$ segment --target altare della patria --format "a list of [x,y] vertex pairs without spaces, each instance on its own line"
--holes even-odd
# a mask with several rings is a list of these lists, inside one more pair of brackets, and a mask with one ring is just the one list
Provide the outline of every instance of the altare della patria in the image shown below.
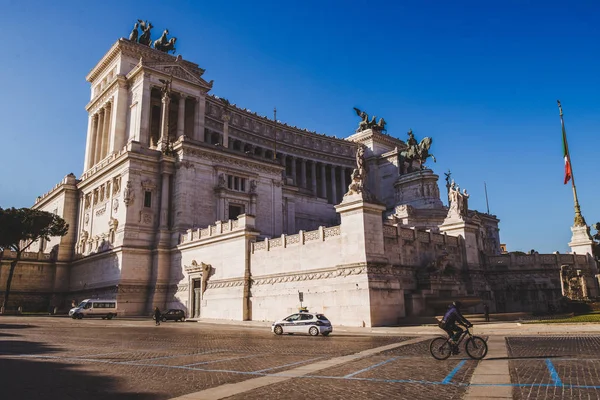
[[[434,165],[435,140],[418,132],[387,132],[386,121],[355,107],[359,122],[354,132],[348,120],[349,137],[342,139],[309,131],[255,113],[211,93],[213,81],[204,80],[205,69],[175,53],[177,40],[166,30],[153,42],[151,22],[138,20],[128,39],[118,39],[86,76],[91,88],[84,165],[81,175],[68,174],[48,192],[38,197],[33,207],[61,215],[70,226],[68,235],[38,244],[22,257],[10,301],[29,310],[46,309],[50,303],[65,312],[73,302],[88,298],[117,298],[121,315],[149,315],[154,307],[184,309],[187,317],[239,320],[275,320],[298,309],[300,292],[306,308],[325,313],[334,324],[353,326],[397,325],[406,318],[440,314],[451,300],[462,299],[471,312],[481,312],[485,303],[492,312],[540,311],[557,302],[564,295],[580,299],[598,298],[598,269],[592,254],[593,243],[586,223],[576,223],[572,228],[571,254],[502,254],[497,216],[469,209],[469,195],[447,172],[441,194]],[[5,252],[0,277],[2,282],[12,254]]]

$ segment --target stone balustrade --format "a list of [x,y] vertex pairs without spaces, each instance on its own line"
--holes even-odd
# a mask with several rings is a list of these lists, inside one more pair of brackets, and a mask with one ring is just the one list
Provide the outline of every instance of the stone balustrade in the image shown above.
[[185,234],[181,234],[179,238],[179,243],[180,245],[215,237],[235,231],[241,231],[247,228],[254,228],[254,218],[253,216],[242,214],[236,220],[216,221],[214,225],[211,225],[206,228],[188,229]]
[[301,231],[297,234],[291,235],[281,235],[281,237],[272,238],[272,239],[267,238],[257,242],[252,243],[252,253],[264,250],[269,251],[274,248],[279,247],[285,248],[294,245],[303,245],[308,242],[315,241],[323,242],[333,237],[341,235],[341,226],[325,227],[321,226],[318,230],[310,231]]
[[540,268],[560,268],[561,265],[578,265],[582,267],[587,267],[594,260],[587,255],[573,254],[537,254],[519,255],[512,253],[495,256],[487,256],[488,267],[492,268],[496,267],[507,268],[529,268],[533,267]]
[[[25,252],[21,254],[21,261],[48,261],[51,257],[51,253],[33,252]],[[17,253],[13,251],[9,250],[4,250],[1,258],[6,261],[16,259]]]
[[429,231],[425,231],[412,228],[406,228],[384,224],[383,227],[383,232],[385,237],[399,237],[404,240],[411,241],[417,240],[417,241],[425,243],[431,243],[443,245],[458,246],[458,238],[456,237]]

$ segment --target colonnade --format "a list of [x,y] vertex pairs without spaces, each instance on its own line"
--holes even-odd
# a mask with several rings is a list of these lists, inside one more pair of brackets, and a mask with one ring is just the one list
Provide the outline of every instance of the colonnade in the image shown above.
[[[314,195],[321,198],[326,198],[331,204],[338,204],[342,199],[350,183],[350,179],[352,168],[284,153],[277,152],[277,162],[281,165],[285,167],[285,178],[292,184],[300,188],[308,191]],[[273,150],[262,147],[249,143],[245,143],[238,139],[230,139],[228,143],[230,150],[239,151],[258,158],[273,160]],[[220,143],[220,134],[216,132],[207,131],[205,140],[209,143]]]
[[110,145],[112,117],[113,101],[110,100],[102,107],[91,116],[91,148],[88,159],[88,164],[85,168],[90,168],[108,155]]

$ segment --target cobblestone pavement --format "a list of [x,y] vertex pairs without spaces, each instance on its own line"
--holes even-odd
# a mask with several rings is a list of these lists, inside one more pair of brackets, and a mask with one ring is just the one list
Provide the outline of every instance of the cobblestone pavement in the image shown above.
[[517,385],[513,388],[513,397],[517,399],[596,399],[600,398],[600,336],[580,336],[578,337],[517,337],[507,338],[510,361],[509,366],[512,383]]
[[[152,320],[76,320],[54,317],[5,317],[0,318],[0,385],[4,399],[118,399],[161,400],[263,377],[274,377],[295,369],[344,356],[352,356],[343,362],[318,368],[303,376],[295,376],[279,383],[253,388],[228,398],[238,400],[323,397],[333,399],[461,399],[479,362],[465,358],[464,352],[445,361],[435,361],[429,353],[427,336],[424,341],[386,350],[377,350],[366,356],[351,357],[362,351],[400,343],[411,338],[391,335],[362,335],[335,333],[328,337],[273,335],[267,327],[254,328],[212,324],[167,322],[156,328]],[[511,383],[514,398],[600,399],[600,336],[556,337],[507,337]]]

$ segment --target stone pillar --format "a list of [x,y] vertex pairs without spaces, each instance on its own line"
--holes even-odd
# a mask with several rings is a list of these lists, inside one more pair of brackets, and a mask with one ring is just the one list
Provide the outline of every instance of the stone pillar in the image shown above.
[[160,205],[159,229],[163,230],[168,228],[168,221],[169,199],[169,174],[163,170],[162,177],[161,202]]
[[306,188],[307,186],[307,181],[306,177],[307,173],[306,166],[307,160],[305,159],[301,159],[301,187]]
[[204,125],[205,105],[205,101],[204,97],[196,98],[195,116],[194,133],[194,139],[200,141],[204,141],[204,132],[205,128]]
[[[340,217],[340,247],[339,252],[341,259],[336,263],[340,266],[363,266],[367,271],[371,265],[390,265],[385,253],[384,245],[382,213],[386,210],[384,205],[368,203],[364,201],[361,194],[356,194],[344,198],[340,204],[334,206]],[[391,325],[397,323],[398,318],[405,316],[404,307],[404,291],[390,286],[389,282],[384,282],[387,278],[373,276],[369,273],[362,278],[357,278],[351,307],[356,315],[361,317],[357,320],[351,321],[352,325],[374,326]]]
[[311,189],[314,195],[317,196],[317,190],[316,171],[316,163],[315,161],[311,161]]
[[224,113],[221,118],[224,122],[223,129],[223,144],[222,142],[223,147],[229,147],[228,125],[228,124],[230,120],[230,116],[228,113]]
[[108,153],[109,144],[111,133],[110,126],[111,128],[112,103],[109,101],[105,106],[104,121],[103,125],[102,142],[101,153],[100,160],[106,157]]
[[[281,157],[281,164],[284,168],[283,173],[284,178],[287,178],[287,168],[286,163],[287,159],[287,155],[283,153],[280,153]],[[286,182],[287,184],[287,181]]]
[[326,175],[326,167],[324,163],[321,163],[321,197],[323,198],[327,198],[327,187],[326,180],[327,182]]
[[[141,92],[141,100],[136,107],[140,110],[137,110],[139,121],[140,122],[136,124],[132,124],[131,128],[134,129],[129,135],[130,140],[138,141],[146,146],[150,143],[151,109],[151,90],[152,88],[147,78],[144,80]],[[140,128],[136,132],[136,125]]]
[[169,140],[169,114],[171,98],[167,95],[163,95],[162,100],[161,126],[158,149],[162,150]]
[[341,169],[341,173],[342,189],[341,194],[344,195],[347,191],[347,189],[349,185],[347,170],[347,168],[343,167]]
[[84,169],[86,170],[92,167],[94,162],[94,148],[97,134],[98,122],[98,116],[99,115],[95,114],[90,117],[88,136],[86,144],[86,153],[84,165]]
[[295,185],[297,184],[296,163],[296,157],[292,156],[291,157],[291,172],[294,186]]
[[331,165],[331,182],[332,194],[331,198],[332,204],[336,204],[338,203],[337,194],[337,183],[335,171],[336,171],[336,167],[333,165]]
[[104,109],[102,108],[97,112],[98,118],[98,124],[96,132],[96,138],[94,148],[94,160],[93,164],[99,163],[101,156],[102,134],[104,130]]
[[132,121],[135,115],[136,110],[133,109],[129,103],[129,98],[128,87],[126,79],[123,75],[118,75],[118,90],[112,101],[112,112],[110,128],[111,136],[110,134],[109,140],[108,153],[118,152],[125,146],[128,140],[126,129],[128,120],[128,114],[130,113],[133,115],[129,115],[129,121]]
[[185,134],[184,128],[185,122],[185,95],[181,94],[179,94],[178,110],[177,131],[177,138]]

